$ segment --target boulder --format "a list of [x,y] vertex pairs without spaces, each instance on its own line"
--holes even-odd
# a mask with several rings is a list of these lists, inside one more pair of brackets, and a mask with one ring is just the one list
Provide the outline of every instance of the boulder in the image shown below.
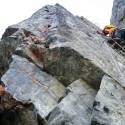
[[6,87],[5,89],[16,99],[20,101],[25,104],[30,103],[32,103],[35,107],[39,115],[43,118],[45,118],[52,109],[56,106],[58,101],[65,93],[65,87],[53,77],[47,74],[41,70],[32,63],[26,59],[15,55],[14,54],[12,63],[11,63],[8,71],[3,75],[1,79],[5,85]]
[[78,80],[74,82],[69,86],[68,85],[67,92],[68,92],[67,94],[56,107],[49,115],[48,118],[48,125],[63,125],[61,124],[70,125],[90,125],[90,122],[92,110],[94,100],[96,93],[96,91],[84,81],[82,80]]
[[124,125],[125,123],[125,92],[124,88],[120,85],[114,80],[110,77],[108,76],[104,76],[102,80],[100,88],[97,94],[94,102],[94,106],[92,116],[91,125]]

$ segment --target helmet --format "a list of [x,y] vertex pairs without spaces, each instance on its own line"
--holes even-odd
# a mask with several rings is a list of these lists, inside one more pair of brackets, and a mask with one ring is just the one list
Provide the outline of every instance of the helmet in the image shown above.
[[115,28],[115,26],[111,25],[107,25],[103,28],[108,29]]

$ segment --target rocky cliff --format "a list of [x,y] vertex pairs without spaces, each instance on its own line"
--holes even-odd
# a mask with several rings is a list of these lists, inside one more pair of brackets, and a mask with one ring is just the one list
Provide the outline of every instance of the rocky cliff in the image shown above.
[[75,16],[58,4],[54,6],[46,6],[36,12],[29,18],[15,25],[9,26],[4,33],[0,42],[0,74],[1,78],[0,93],[0,125],[125,125],[125,93],[124,89],[125,85],[125,57],[124,57],[111,48],[107,42],[107,38],[97,33],[97,31],[101,31],[98,27],[86,19]]
[[125,0],[114,0],[112,11],[111,23],[115,25],[120,28],[124,28],[125,26]]

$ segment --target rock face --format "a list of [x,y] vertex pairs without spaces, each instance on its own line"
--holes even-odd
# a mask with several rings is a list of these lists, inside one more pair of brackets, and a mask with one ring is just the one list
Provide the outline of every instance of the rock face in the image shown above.
[[0,78],[4,72],[8,69],[9,65],[9,64],[11,60],[12,53],[13,53],[17,46],[20,42],[18,39],[14,39],[10,37],[11,38],[6,38],[1,40],[0,43],[0,60],[1,58],[0,63]]
[[125,105],[125,92],[124,88],[123,88],[115,81],[111,78],[107,76],[104,76],[102,80],[102,81],[99,92],[97,93],[94,104],[92,119],[91,125],[96,125],[94,124],[103,125],[124,125],[125,123]]
[[[95,25],[82,17],[75,16],[58,4],[54,6],[46,6],[36,12],[29,18],[17,24],[8,27],[2,37],[0,44],[0,73],[1,79],[0,84],[4,86],[5,92],[9,94],[14,102],[19,102],[20,105],[13,106],[13,104],[9,103],[10,109],[6,108],[6,103],[2,103],[1,101],[4,96],[0,96],[0,107],[5,107],[0,110],[0,125],[76,125],[124,125],[124,98],[125,76],[125,58],[112,49],[107,42],[107,38],[97,33],[102,31]],[[11,122],[11,117],[13,115],[13,122]],[[23,111],[19,108],[23,106]],[[10,118],[3,123],[6,118]]]
[[[26,39],[22,42],[26,43],[25,42],[29,43],[29,42],[28,36],[32,39],[35,34],[38,38],[37,37],[38,41],[34,41],[30,42],[30,44],[33,44],[33,42],[36,44],[45,44],[43,45],[49,47],[44,53],[43,55],[41,52],[41,56],[45,59],[43,59],[44,70],[45,70],[54,76],[56,76],[57,79],[62,82],[67,86],[68,85],[74,81],[80,78],[82,78],[88,82],[89,84],[93,84],[97,88],[99,84],[101,81],[102,76],[106,73],[108,74],[121,84],[124,86],[125,82],[125,73],[121,70],[125,68],[123,64],[125,61],[122,57],[118,56],[106,43],[106,39],[96,33],[98,32],[96,31],[101,30],[99,28],[85,19],[83,17],[83,19],[74,16],[64,8],[57,4],[58,5],[52,6],[47,6],[41,9],[34,14],[28,19],[16,25],[11,26],[11,28],[25,29],[29,31],[30,32],[24,32],[23,34],[22,32],[18,31],[18,36],[22,33],[22,40],[23,38]],[[17,37],[17,33],[16,33],[11,36],[18,38]],[[4,33],[6,34],[8,30]]]
[[112,12],[111,23],[117,26],[117,27],[124,28],[125,28],[125,0],[114,0]]
[[67,95],[57,106],[50,114],[49,116],[48,123],[50,125],[60,125],[64,124],[69,125],[77,125],[75,124],[82,125],[90,125],[90,119],[91,117],[93,104],[96,93],[96,91],[92,88],[87,83],[82,80],[78,80],[74,82],[67,88],[68,93]]

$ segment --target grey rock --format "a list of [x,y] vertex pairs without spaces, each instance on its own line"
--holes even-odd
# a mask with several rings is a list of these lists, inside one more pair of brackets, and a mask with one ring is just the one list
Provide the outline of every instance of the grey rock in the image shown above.
[[11,37],[6,37],[6,38],[1,40],[0,45],[0,77],[3,75],[8,68],[11,61],[11,57],[15,50],[18,45],[22,43],[21,42],[19,39],[15,39]]
[[[31,103],[35,106],[36,111],[40,116],[40,124],[57,125],[90,125],[90,123],[95,125],[100,124],[123,125],[124,121],[124,91],[122,87],[125,87],[125,58],[112,49],[107,43],[107,38],[97,33],[97,31],[101,32],[101,30],[96,26],[83,17],[75,16],[59,5],[57,4],[54,6],[46,6],[36,12],[29,18],[15,25],[9,26],[3,35],[0,45],[0,72],[2,82],[6,85],[6,91],[10,93],[13,97],[24,104]],[[29,119],[34,119],[34,125],[37,125],[36,118],[31,112],[25,110],[25,111],[20,112],[22,118],[22,122],[29,124],[27,117],[25,118],[26,114],[29,115]],[[96,97],[96,92],[99,88],[101,81],[102,83],[99,91]],[[106,77],[102,78],[106,74],[112,78]],[[103,91],[105,95],[99,95]],[[93,103],[95,99],[94,110],[93,109]],[[117,26],[117,21],[113,23]],[[66,90],[64,86],[68,86]],[[112,92],[113,96],[109,93]],[[115,17],[117,20],[117,15]]]
[[39,115],[43,118],[45,118],[52,109],[56,106],[59,99],[64,95],[65,91],[65,87],[54,78],[51,76],[42,71],[38,68],[32,63],[27,60],[27,59],[14,55],[12,63],[11,63],[8,71],[3,75],[1,79],[5,85],[6,87],[6,91],[7,91],[15,98],[25,104],[26,103],[33,103]]
[[2,39],[6,38],[10,36],[16,32],[17,30],[18,32],[18,28],[16,28],[8,27],[5,32],[2,36]]
[[125,91],[123,87],[121,86],[114,80],[108,76],[104,76],[101,83],[100,90],[99,90],[95,99],[93,111],[92,120],[91,125],[95,125],[95,123],[99,125],[124,125],[125,123],[125,105]]
[[86,58],[82,58],[82,56],[78,53],[69,47],[57,47],[52,49],[51,49],[45,52],[44,60],[43,65],[44,65],[44,69],[46,70],[53,75],[57,77],[56,78],[67,86],[68,85],[74,81],[79,78],[82,78],[88,82],[88,83],[93,84],[94,87],[97,88],[98,88],[99,85],[102,77],[104,73],[103,71],[91,63],[91,61]]
[[28,59],[28,60],[32,62],[36,65],[42,69],[43,69],[43,55],[45,51],[45,49],[43,45],[31,44],[23,44],[19,45],[16,49],[14,53],[15,54]]
[[[125,77],[124,69],[124,65],[125,59],[116,53],[112,48],[108,46],[106,38],[98,34],[97,35],[98,28],[85,20],[81,20],[80,18],[73,17],[72,15],[68,15],[67,18],[64,17],[66,24],[71,28],[67,28],[71,31],[70,35],[66,35],[67,31],[62,31],[65,36],[68,40],[65,42],[56,41],[56,43],[52,43],[50,44],[50,48],[45,52],[44,63],[43,61],[44,69],[47,71],[51,74],[55,76],[59,80],[64,83],[65,83],[66,86],[78,79],[81,78],[83,79],[97,88],[99,87],[102,77],[105,73],[109,75],[117,81],[124,86],[125,86],[125,81],[124,77]],[[64,28],[65,24],[61,26]]]
[[114,0],[112,11],[111,23],[120,28],[125,28],[125,0]]
[[70,125],[90,125],[90,121],[91,117],[92,109],[93,104],[96,93],[96,91],[90,86],[85,82],[82,80],[78,80],[74,82],[69,86],[68,85],[67,91],[69,92],[67,96],[62,99],[62,100],[57,106],[50,114],[48,118],[48,125],[63,125],[61,124]]
[[[109,75],[117,81],[124,86],[125,82],[124,64],[125,60],[124,58],[120,56],[108,46],[106,42],[107,40],[106,38],[98,34],[99,33],[96,32],[101,30],[96,26],[90,22],[83,18],[82,19],[73,15],[64,8],[58,4],[54,6],[46,6],[39,10],[35,13],[28,19],[21,22],[16,25],[10,26],[12,28],[21,29],[25,29],[31,32],[42,39],[46,40],[46,44],[51,48],[47,49],[44,55],[44,59],[41,65],[41,68],[43,64],[44,70],[45,70],[54,76],[63,83],[67,86],[68,85],[74,81],[80,78],[82,78],[83,79],[97,88],[98,88],[102,77],[105,73]],[[38,66],[41,63],[39,62]]]

